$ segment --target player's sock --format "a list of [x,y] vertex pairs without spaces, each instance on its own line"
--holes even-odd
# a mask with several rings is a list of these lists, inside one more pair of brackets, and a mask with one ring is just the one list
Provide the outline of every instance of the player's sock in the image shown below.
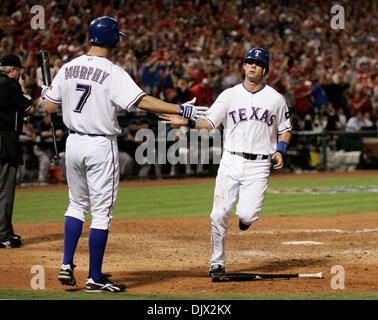
[[89,235],[89,252],[90,256],[89,275],[88,277],[93,279],[94,281],[98,281],[102,275],[101,271],[104,253],[105,251],[108,235],[108,230],[94,229],[91,228]]
[[74,255],[77,245],[79,239],[82,231],[83,222],[76,218],[70,216],[66,216],[65,222],[64,233],[64,253],[63,264],[70,264],[73,269],[73,259]]

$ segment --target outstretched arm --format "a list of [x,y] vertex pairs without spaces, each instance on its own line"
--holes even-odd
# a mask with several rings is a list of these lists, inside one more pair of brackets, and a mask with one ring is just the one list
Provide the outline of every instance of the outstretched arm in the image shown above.
[[[184,118],[177,115],[169,114],[163,114],[158,117],[163,120],[164,120],[164,123],[176,126],[188,126],[189,119]],[[191,123],[195,124],[194,129],[205,129],[209,131],[213,129],[213,128],[209,121],[204,118],[198,118],[198,121],[194,121]]]
[[179,112],[179,105],[177,104],[168,103],[164,101],[149,95],[144,95],[135,105],[137,108],[145,110],[150,112],[157,113],[174,114],[178,114]]

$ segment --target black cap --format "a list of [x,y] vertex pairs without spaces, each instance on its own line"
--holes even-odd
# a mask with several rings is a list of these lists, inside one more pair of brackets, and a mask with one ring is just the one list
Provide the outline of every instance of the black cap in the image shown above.
[[0,66],[10,66],[24,68],[21,64],[21,60],[20,59],[17,55],[12,54],[8,54],[4,56],[0,59]]

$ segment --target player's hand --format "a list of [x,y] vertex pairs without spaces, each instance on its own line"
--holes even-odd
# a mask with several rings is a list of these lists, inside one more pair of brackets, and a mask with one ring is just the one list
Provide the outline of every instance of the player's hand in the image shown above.
[[161,114],[160,113],[159,118],[163,120],[162,122],[166,124],[168,124],[175,127],[186,126],[188,122],[188,120],[178,115],[170,114]]
[[198,122],[200,122],[199,118],[201,118],[208,108],[207,107],[199,106],[193,106],[196,101],[196,97],[195,96],[192,100],[179,105],[179,116],[189,119],[192,119]]
[[196,110],[194,104],[196,100],[195,96],[191,101],[188,101],[180,105],[179,106],[179,116],[189,119],[194,117],[196,113]]
[[49,88],[48,86],[42,84],[41,87],[41,99],[44,100],[45,100],[45,95],[47,91]]
[[271,159],[272,163],[272,167],[275,171],[276,170],[282,169],[283,165],[283,157],[281,153],[279,152],[277,152],[273,154]]

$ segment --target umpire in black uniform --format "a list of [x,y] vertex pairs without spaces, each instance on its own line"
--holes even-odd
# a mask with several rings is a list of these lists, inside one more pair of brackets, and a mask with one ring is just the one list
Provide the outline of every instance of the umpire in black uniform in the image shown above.
[[31,97],[26,94],[23,85],[23,81],[20,76],[22,67],[20,57],[12,54],[4,55],[0,60],[0,248],[13,248],[21,246],[21,237],[15,234],[12,225],[12,218],[18,166],[23,163],[22,150],[19,140],[19,135],[23,129],[23,123],[24,113],[32,113],[34,110]]

